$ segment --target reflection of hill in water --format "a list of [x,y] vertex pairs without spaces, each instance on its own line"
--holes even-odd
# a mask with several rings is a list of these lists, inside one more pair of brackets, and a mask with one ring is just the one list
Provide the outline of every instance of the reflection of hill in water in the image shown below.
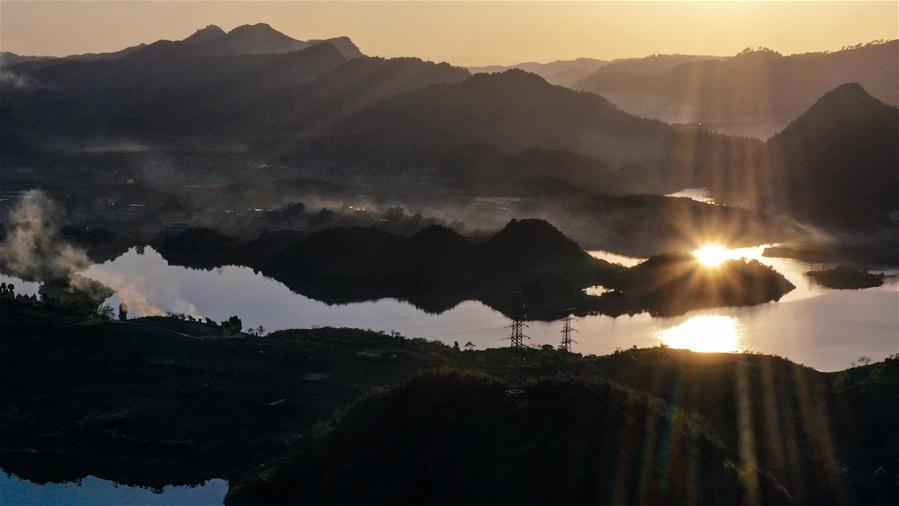
[[[731,262],[714,270],[704,269],[692,257],[660,256],[630,270],[592,257],[551,225],[541,220],[514,220],[493,236],[480,242],[472,242],[449,229],[433,225],[408,238],[369,228],[328,229],[287,243],[275,243],[264,237],[243,244],[208,229],[192,229],[174,237],[164,238],[155,245],[171,263],[207,268],[229,264],[248,265],[285,284],[294,292],[334,305],[388,298],[401,299],[433,314],[446,311],[466,300],[479,300],[508,316],[522,315],[528,319],[556,320],[567,310],[577,313],[630,314],[648,311],[654,314],[673,315],[704,307],[751,305],[776,300],[793,288],[781,275],[758,263]],[[618,290],[598,297],[585,293],[583,289],[599,284]]]

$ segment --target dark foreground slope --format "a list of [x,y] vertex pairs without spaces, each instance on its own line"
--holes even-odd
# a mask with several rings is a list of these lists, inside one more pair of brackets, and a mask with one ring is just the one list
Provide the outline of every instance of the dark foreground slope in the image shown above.
[[[517,373],[509,350],[461,351],[444,345],[350,329],[290,330],[260,338],[239,334],[223,335],[221,327],[165,318],[103,323],[72,313],[0,303],[0,468],[36,482],[75,480],[89,474],[123,483],[153,486],[194,483],[217,477],[230,479],[232,503],[394,504],[412,497],[422,503],[546,504],[557,498],[578,502],[628,502],[654,504],[668,500],[727,505],[755,498],[761,503],[834,504],[895,504],[899,474],[899,359],[826,375],[775,357],[743,354],[704,354],[658,348],[584,357],[546,349],[527,350]],[[525,382],[525,395],[510,403],[504,393],[513,375]],[[421,374],[428,373],[393,391],[372,396]],[[565,367],[571,378],[552,380]]]
[[228,478],[268,460],[273,452],[284,451],[295,436],[376,387],[393,386],[417,371],[447,365],[448,352],[444,345],[395,339],[365,331],[328,329],[291,332],[265,338],[224,336],[220,327],[166,318],[150,318],[120,322],[96,322],[78,314],[38,307],[22,308],[0,301],[0,444],[0,468],[36,482],[77,480],[89,474],[122,483],[159,487],[168,484],[195,484],[214,477]]
[[[692,353],[660,349],[630,351],[604,357],[569,358],[578,379],[532,381],[523,395],[510,398],[503,380],[446,373],[420,377],[384,395],[367,398],[302,441],[292,453],[232,487],[227,503],[394,504],[408,498],[427,504],[703,504],[890,504],[899,497],[897,431],[890,420],[897,415],[899,360],[828,376],[775,357]],[[558,352],[535,351],[527,355],[531,374],[546,373],[559,363]],[[463,354],[470,364],[493,364],[501,351]]]
[[[300,447],[301,455],[260,481],[232,489],[228,504],[399,504],[493,504],[497,505],[612,504],[746,504],[755,502],[747,497],[739,471],[715,436],[707,433],[695,419],[641,393],[601,380],[542,380],[528,386],[526,401],[519,402],[506,396],[507,385],[490,377],[452,373],[421,376],[385,394],[368,398],[353,406],[335,425]],[[758,499],[768,504],[789,503],[785,492],[764,476]]]

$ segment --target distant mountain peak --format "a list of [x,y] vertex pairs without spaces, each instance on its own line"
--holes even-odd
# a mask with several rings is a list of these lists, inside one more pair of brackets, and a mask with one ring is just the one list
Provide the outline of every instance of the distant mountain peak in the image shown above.
[[857,119],[862,115],[881,110],[887,106],[869,94],[860,83],[850,82],[841,85],[826,93],[819,99],[802,115],[793,122],[794,125],[810,119],[816,121],[828,119],[832,120],[851,118]]
[[532,241],[539,243],[543,248],[558,249],[569,249],[573,251],[579,251],[577,244],[548,222],[542,219],[532,218],[513,219],[508,223],[487,242],[494,246],[500,245],[514,248],[516,244]]
[[785,180],[772,186],[781,193],[776,199],[800,216],[817,221],[854,224],[878,221],[899,205],[899,174],[895,171],[899,163],[899,144],[895,141],[899,127],[899,109],[883,103],[868,93],[860,84],[852,82],[841,85],[826,93],[804,113],[768,141],[775,169],[772,173]]
[[841,85],[828,92],[819,101],[819,102],[827,100],[852,100],[865,99],[876,100],[866,91],[862,85],[856,82],[849,82]]
[[157,59],[204,56],[278,54],[303,50],[322,43],[331,44],[346,60],[364,56],[357,46],[346,36],[322,40],[310,40],[306,41],[295,39],[275,29],[267,23],[257,23],[238,26],[227,32],[218,26],[210,24],[198,30],[188,37],[179,41],[161,40],[143,47],[136,47],[131,56],[140,59]]
[[287,37],[286,35],[273,28],[269,23],[256,23],[254,24],[248,24],[237,26],[227,33],[230,35],[245,33],[278,34]]
[[226,34],[226,39],[233,41],[250,41],[255,44],[268,44],[272,45],[297,44],[302,42],[287,35],[275,29],[270,25],[266,23],[259,23],[250,25],[249,24],[236,27]]
[[491,74],[476,74],[471,78],[473,82],[492,83],[500,83],[506,85],[512,84],[525,85],[547,85],[546,79],[536,74],[519,69],[510,69],[505,71]]
[[211,24],[198,30],[181,42],[193,45],[205,44],[222,38],[226,36],[226,32],[218,26],[213,24]]

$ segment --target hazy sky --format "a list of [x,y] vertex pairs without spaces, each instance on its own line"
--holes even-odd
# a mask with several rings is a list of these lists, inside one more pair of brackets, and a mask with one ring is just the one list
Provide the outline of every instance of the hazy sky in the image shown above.
[[897,38],[897,2],[726,2],[500,2],[490,3],[446,2],[141,2],[124,1],[92,2],[76,1],[48,2],[0,0],[0,49],[23,54],[59,55],[115,50],[142,42],[184,38],[198,28],[213,23],[227,30],[241,24],[265,22],[295,38],[302,39],[349,35],[366,54],[385,56],[408,55],[466,65],[548,60],[586,56],[608,59],[662,53],[679,53],[731,55],[746,47],[766,46],[786,54],[831,49],[870,40]]

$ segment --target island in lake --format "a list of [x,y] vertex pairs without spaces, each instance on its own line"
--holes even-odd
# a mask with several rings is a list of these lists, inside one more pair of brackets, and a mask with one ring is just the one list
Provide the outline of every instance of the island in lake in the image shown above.
[[[661,255],[629,268],[592,257],[552,225],[540,219],[513,220],[492,236],[477,239],[467,238],[447,227],[432,225],[406,238],[374,228],[336,228],[310,234],[266,234],[244,243],[210,229],[191,228],[152,242],[154,247],[173,264],[208,269],[229,265],[247,265],[283,283],[298,293],[330,303],[346,303],[390,297],[406,300],[429,312],[443,312],[467,299],[479,300],[513,318],[556,320],[566,313],[636,314],[645,311],[659,315],[678,315],[694,309],[725,306],[755,305],[777,300],[795,287],[774,269],[754,261],[732,260],[710,269],[691,255]],[[612,290],[599,296],[585,293],[585,288],[600,285]]]
[[883,274],[875,274],[864,270],[852,268],[847,266],[840,265],[831,269],[814,271],[810,271],[806,274],[818,283],[829,288],[838,289],[861,289],[875,287],[883,285],[886,276]]

